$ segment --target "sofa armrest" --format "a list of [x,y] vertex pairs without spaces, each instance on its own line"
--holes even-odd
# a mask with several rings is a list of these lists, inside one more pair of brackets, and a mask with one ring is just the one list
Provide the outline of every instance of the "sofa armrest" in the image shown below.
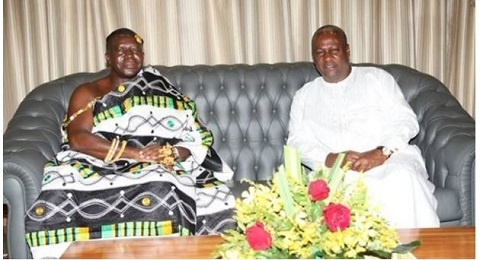
[[24,214],[40,193],[44,167],[45,163],[59,151],[62,139],[61,132],[61,123],[66,112],[71,94],[77,85],[96,78],[105,73],[101,73],[80,73],[62,78],[39,86],[29,93],[20,104],[16,112],[10,121],[3,135],[3,188],[4,202],[9,206],[8,227],[8,240],[7,244],[10,258],[26,258],[30,256],[25,239]]
[[8,247],[11,258],[27,258],[29,253],[25,240],[24,215],[26,210],[39,194],[43,176],[43,169],[47,160],[52,158],[55,153],[59,150],[61,141],[60,124],[62,120],[70,94],[59,93],[52,95],[51,91],[63,91],[54,84],[48,83],[35,89],[22,101],[13,117],[10,121],[3,137],[3,177],[4,187],[3,191],[4,199],[10,209],[11,214],[8,221]]
[[36,88],[26,96],[19,106],[16,112],[10,121],[3,137],[4,143],[4,178],[16,178],[21,180],[27,192],[26,197],[26,204],[29,205],[38,196],[43,175],[43,168],[46,161],[52,158],[55,153],[59,151],[61,142],[61,133],[60,129],[63,116],[65,115],[71,93],[76,86],[66,86],[64,80],[58,80],[40,86]]
[[448,103],[443,103],[448,104],[430,108],[431,112],[424,116],[420,120],[421,128],[425,130],[421,132],[414,141],[420,148],[425,158],[427,170],[429,172],[431,181],[436,185],[434,186],[453,190],[457,192],[459,196],[461,209],[463,216],[460,221],[460,225],[473,225],[474,221],[475,199],[474,173],[475,163],[475,125],[473,119],[466,114],[449,107]]
[[475,148],[475,121],[461,106],[454,96],[450,93],[446,86],[437,79],[429,75],[401,65],[387,65],[382,67],[393,75],[397,81],[409,103],[417,115],[420,126],[420,132],[411,142],[420,148],[425,161],[430,180],[437,187],[448,189],[458,193],[460,206],[463,216],[460,221],[460,225],[473,225],[475,205],[474,188]]

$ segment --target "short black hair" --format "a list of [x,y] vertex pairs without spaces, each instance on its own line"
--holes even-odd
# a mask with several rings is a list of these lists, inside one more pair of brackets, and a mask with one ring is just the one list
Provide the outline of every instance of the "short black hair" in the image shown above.
[[130,29],[126,28],[120,28],[115,30],[108,35],[106,39],[106,51],[108,52],[110,49],[113,38],[114,38],[121,35],[126,35],[130,36],[135,37],[140,44],[143,45],[143,40],[137,33]]
[[325,25],[317,29],[314,34],[311,41],[312,51],[313,53],[313,47],[315,39],[321,34],[327,32],[329,32],[334,33],[339,35],[344,44],[344,46],[347,46],[348,44],[347,37],[344,31],[339,27],[334,25],[328,24],[329,25]]

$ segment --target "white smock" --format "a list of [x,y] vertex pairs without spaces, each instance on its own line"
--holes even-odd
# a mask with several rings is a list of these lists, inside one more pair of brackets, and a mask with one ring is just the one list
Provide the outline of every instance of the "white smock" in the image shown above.
[[381,212],[394,228],[410,228],[439,227],[439,220],[436,213],[437,201],[433,195],[434,185],[429,181],[424,162],[419,147],[407,143],[418,134],[419,128],[416,116],[407,102],[394,78],[384,70],[371,67],[353,67],[350,75],[339,83],[327,83],[321,76],[306,84],[295,93],[290,113],[288,145],[299,149],[303,163],[313,169],[325,166],[325,160],[328,154],[349,151],[365,152],[382,145],[396,151],[384,164],[363,173],[348,171],[345,178],[350,183],[363,175],[370,196],[374,204],[379,206]]

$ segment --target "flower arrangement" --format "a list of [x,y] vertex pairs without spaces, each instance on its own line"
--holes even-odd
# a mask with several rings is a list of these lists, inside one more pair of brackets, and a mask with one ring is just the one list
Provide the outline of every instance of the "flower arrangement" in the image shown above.
[[272,181],[267,185],[250,182],[251,186],[242,195],[242,199],[236,200],[236,214],[237,228],[223,233],[224,242],[214,252],[213,257],[234,259],[257,258],[362,258],[370,256],[380,258],[412,258],[411,250],[420,245],[420,241],[414,241],[408,244],[400,244],[397,232],[389,226],[386,220],[378,214],[378,209],[370,205],[366,187],[360,179],[357,183],[347,184],[342,181],[347,168],[340,167],[344,154],[339,155],[332,169],[315,170],[307,175],[302,171],[298,152],[292,148],[285,146],[285,166],[281,166],[274,175]]

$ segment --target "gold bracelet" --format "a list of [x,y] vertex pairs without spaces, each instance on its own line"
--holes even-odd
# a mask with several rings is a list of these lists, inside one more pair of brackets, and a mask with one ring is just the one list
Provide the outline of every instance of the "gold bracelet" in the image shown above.
[[112,161],[117,161],[123,153],[126,147],[127,141],[125,140],[124,139],[121,143],[121,147],[119,151],[115,157],[114,157]]
[[79,115],[89,109],[92,109],[96,101],[99,100],[99,97],[96,98],[88,103],[85,107],[80,109],[74,113],[66,120],[64,124],[65,128]]
[[107,159],[110,155],[114,145],[114,141],[113,140],[108,151],[107,152],[106,157],[105,155],[104,161],[107,162]]
[[112,143],[109,150],[108,151],[106,156],[104,160],[106,163],[111,162],[111,160],[118,146],[119,141],[118,138],[114,138],[112,141]]
[[104,160],[104,161],[108,163],[109,162],[110,162],[114,152],[116,149],[118,144],[117,143],[117,139],[115,139],[117,138],[113,139],[110,147]]
[[112,158],[116,152],[118,147],[120,143],[119,137],[118,136],[115,138],[116,142],[114,148],[112,151],[112,152],[110,156],[109,161],[111,162],[113,161]]

